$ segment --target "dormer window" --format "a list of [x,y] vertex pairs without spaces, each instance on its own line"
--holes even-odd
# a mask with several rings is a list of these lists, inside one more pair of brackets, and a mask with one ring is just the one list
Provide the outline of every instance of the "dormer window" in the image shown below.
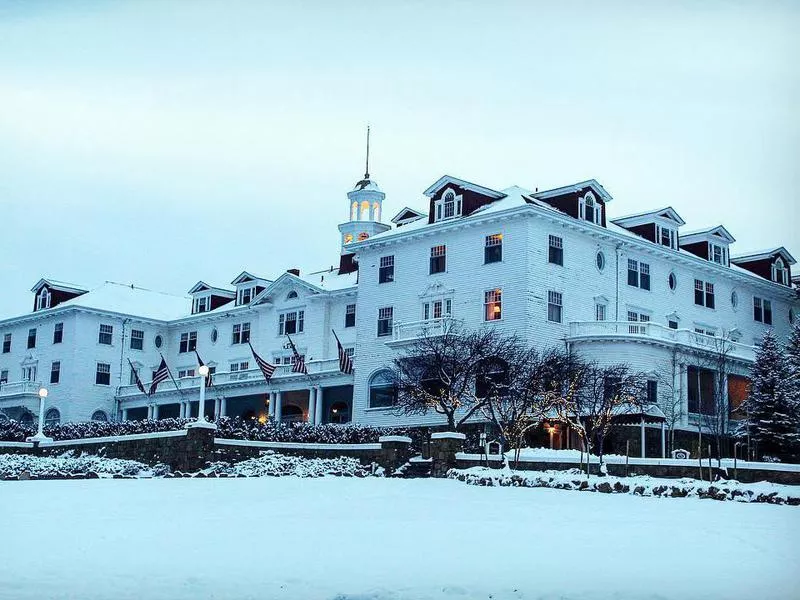
[[772,265],[771,274],[772,281],[785,285],[789,285],[789,272],[782,258],[778,257]]
[[722,265],[727,266],[728,263],[727,258],[727,248],[719,244],[709,243],[709,260],[718,264]]
[[585,196],[579,199],[579,214],[581,219],[600,225],[602,224],[602,206],[597,202],[593,192],[588,192]]
[[446,220],[461,216],[462,212],[462,196],[458,195],[457,196],[453,190],[447,190],[436,203],[436,221]]
[[202,313],[210,311],[210,296],[203,296],[195,299],[193,305],[193,313]]
[[45,309],[50,308],[51,302],[51,294],[47,288],[43,288],[37,297],[37,311]]
[[255,296],[255,287],[249,287],[245,288],[239,288],[237,296],[237,305],[242,305],[249,304]]
[[661,245],[673,249],[677,249],[677,232],[673,229],[657,224],[656,227],[656,240]]

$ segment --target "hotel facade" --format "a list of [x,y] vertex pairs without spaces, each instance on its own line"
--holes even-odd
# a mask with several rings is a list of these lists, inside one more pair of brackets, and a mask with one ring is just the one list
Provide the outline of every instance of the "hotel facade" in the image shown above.
[[[199,393],[198,355],[214,374],[204,407],[207,415],[329,423],[355,422],[372,425],[441,425],[439,415],[399,416],[393,408],[393,392],[385,369],[419,335],[434,335],[456,321],[468,328],[492,327],[522,336],[537,347],[561,346],[602,364],[623,363],[653,376],[652,401],[679,409],[678,428],[694,428],[719,390],[712,364],[724,345],[727,365],[724,393],[732,410],[743,400],[755,345],[770,327],[784,341],[800,312],[797,282],[790,273],[795,260],[783,246],[736,257],[733,235],[721,224],[690,232],[674,208],[666,207],[614,218],[611,197],[595,179],[545,191],[530,191],[518,187],[496,190],[445,175],[425,190],[428,206],[403,209],[386,224],[381,213],[385,195],[368,173],[347,195],[347,221],[339,225],[341,244],[337,266],[307,274],[294,269],[264,277],[245,270],[224,287],[200,281],[181,297],[110,282],[93,289],[44,278],[35,283],[31,313],[0,320],[0,418],[33,423],[38,417],[38,390],[47,387],[45,423],[196,416]],[[163,356],[173,375],[148,397],[135,384],[137,374],[146,389]],[[354,362],[354,374],[341,373],[334,330]],[[269,382],[264,380],[249,346],[278,368]],[[307,374],[295,373],[288,335],[307,364]]]

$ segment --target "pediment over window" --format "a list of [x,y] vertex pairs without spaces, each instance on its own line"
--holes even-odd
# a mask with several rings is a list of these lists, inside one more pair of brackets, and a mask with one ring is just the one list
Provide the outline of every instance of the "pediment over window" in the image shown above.
[[77,297],[88,292],[87,290],[75,285],[55,280],[42,278],[35,284],[31,290],[34,294],[34,305],[33,310],[36,311],[52,308],[66,301]]
[[505,193],[478,185],[470,182],[446,175],[441,177],[423,193],[430,198],[428,221],[430,223],[444,221],[470,215],[479,208],[506,197]]
[[657,210],[634,214],[612,220],[614,224],[652,242],[675,250],[679,249],[679,228],[686,223],[672,207],[666,207]]
[[531,197],[577,219],[589,222],[602,227],[606,227],[606,204],[614,199],[596,180],[592,179],[570,185],[533,193]]
[[192,314],[208,312],[225,305],[236,299],[237,292],[209,285],[201,280],[190,289],[188,293],[192,295]]
[[423,292],[419,294],[420,298],[436,297],[441,296],[452,295],[455,289],[449,288],[440,282],[435,282],[435,283],[428,285]]
[[730,265],[729,250],[729,245],[736,240],[724,226],[720,225],[714,227],[702,230],[690,232],[681,235],[680,242],[680,248],[701,258],[726,266]]
[[391,222],[395,224],[398,227],[414,222],[425,217],[425,214],[421,212],[405,206],[396,216],[391,219]]
[[779,247],[774,249],[751,253],[731,258],[731,263],[743,269],[747,270],[768,280],[786,286],[791,286],[792,281],[791,266],[797,263],[784,247]]

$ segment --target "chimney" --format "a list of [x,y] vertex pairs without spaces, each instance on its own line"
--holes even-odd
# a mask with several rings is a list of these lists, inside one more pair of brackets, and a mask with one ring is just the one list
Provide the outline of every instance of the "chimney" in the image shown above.
[[287,269],[287,273],[293,274],[294,275],[298,277],[300,276],[300,270],[296,268],[291,268],[293,269]]

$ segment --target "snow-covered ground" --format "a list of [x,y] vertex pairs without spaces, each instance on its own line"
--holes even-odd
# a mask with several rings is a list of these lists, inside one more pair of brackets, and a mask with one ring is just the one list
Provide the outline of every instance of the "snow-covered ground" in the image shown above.
[[0,598],[17,600],[48,599],[278,599],[282,600],[577,599],[796,599],[800,583],[800,512],[794,507],[688,499],[672,500],[539,489],[470,486],[453,480],[404,480],[377,478],[265,478],[237,479],[162,479],[0,482]]

